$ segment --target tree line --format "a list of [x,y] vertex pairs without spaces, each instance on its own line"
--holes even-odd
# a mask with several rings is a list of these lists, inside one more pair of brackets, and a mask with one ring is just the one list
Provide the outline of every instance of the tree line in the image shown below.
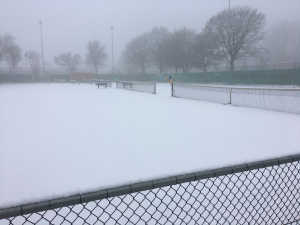
[[[2,36],[0,34],[0,62],[5,60],[14,74],[18,63],[22,60],[22,52],[21,48],[17,45],[15,41],[15,37],[9,34],[6,34]],[[108,54],[106,52],[105,46],[101,44],[98,40],[88,41],[87,47],[87,51],[84,63],[89,66],[95,69],[95,74],[100,69],[106,66],[106,62]],[[64,69],[66,73],[75,72],[79,65],[83,62],[81,56],[77,54],[73,54],[70,52],[66,52],[68,53],[63,53],[58,56],[54,57],[54,63],[58,65]],[[26,51],[24,55],[25,59],[29,62],[33,75],[36,80],[40,73],[40,62],[41,56],[38,52],[34,51]]]
[[[95,40],[91,41],[89,41],[87,45],[87,52],[85,56],[85,60],[84,63],[94,69],[96,74],[97,74],[98,70],[106,66],[106,62],[108,55],[106,52],[106,47],[99,42],[101,41]],[[68,73],[75,72],[78,66],[83,62],[80,55],[76,54],[74,54],[74,55],[70,52],[66,53],[63,53],[56,57],[54,57],[54,63],[60,66]]]
[[[237,62],[241,62],[246,63],[248,59],[254,61],[258,64],[265,64],[271,61],[276,63],[284,61],[300,61],[300,23],[290,22],[281,22],[272,27],[266,36],[264,29],[266,25],[266,16],[257,10],[247,6],[237,6],[230,9],[226,9],[211,17],[206,23],[201,32],[185,27],[175,29],[171,32],[166,27],[154,27],[150,32],[146,32],[130,40],[122,53],[122,60],[129,71],[134,72],[137,68],[140,73],[145,74],[147,69],[152,68],[156,68],[161,74],[170,71],[186,73],[196,68],[205,71],[209,68],[219,66],[226,63],[232,71]],[[90,40],[87,45],[85,59],[83,60],[80,55],[67,52],[54,57],[54,63],[64,69],[66,73],[75,72],[82,62],[94,69],[97,75],[98,70],[105,67],[108,55],[105,47],[99,40]],[[0,61],[5,60],[13,72],[22,58],[21,48],[17,45],[13,36],[8,33],[0,37]],[[35,51],[28,51],[23,55],[29,63],[31,67],[33,75],[38,76],[40,72],[40,63],[41,55]]]
[[161,73],[169,71],[186,73],[193,69],[199,69],[206,72],[208,68],[215,68],[221,65],[226,65],[232,72],[236,64],[260,64],[290,62],[300,62],[300,21],[296,22],[282,21],[269,28],[266,35],[265,29],[266,23],[266,15],[248,6],[237,6],[230,9],[226,9],[211,17],[206,23],[203,29],[198,33],[194,30],[186,27],[175,29],[171,32],[164,27],[155,27],[150,32],[146,32],[134,38],[127,44],[123,54],[123,61],[129,73],[137,70],[145,75],[147,68],[155,68]]
[[144,75],[146,72],[146,68],[150,66],[154,66],[162,73],[169,69],[178,72],[187,73],[193,68],[197,68],[205,71],[209,68],[218,66],[225,61],[229,63],[231,70],[234,70],[234,65],[236,61],[244,58],[257,56],[263,53],[266,49],[261,44],[264,39],[264,34],[263,29],[266,24],[266,16],[257,10],[248,6],[242,7],[238,6],[231,9],[225,9],[209,19],[200,33],[186,27],[175,29],[172,33],[163,27],[157,28],[153,28],[151,32],[147,32],[132,39],[127,45],[124,52],[123,51],[125,64],[132,64],[138,67]]
[[[0,34],[0,62],[2,61],[6,61],[8,65],[14,74],[17,66],[20,61],[21,61],[22,57],[22,50],[15,41],[15,37],[9,34],[4,34],[2,37]],[[28,61],[31,67],[32,73],[35,80],[38,76],[40,71],[40,58],[41,58],[40,54],[35,51],[26,51],[24,55],[24,56]]]

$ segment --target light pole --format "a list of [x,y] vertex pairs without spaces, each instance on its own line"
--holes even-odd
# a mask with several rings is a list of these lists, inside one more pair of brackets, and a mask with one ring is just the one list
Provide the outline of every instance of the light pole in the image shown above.
[[114,29],[113,25],[111,28],[112,40],[112,72],[114,75],[114,61],[113,48],[113,27]]
[[[226,72],[228,69],[228,61],[227,59],[226,68]],[[230,18],[230,25],[228,26],[231,26],[231,15],[228,16],[230,16],[229,20]],[[229,14],[230,12],[230,0],[229,1]],[[229,43],[230,43],[230,37],[229,35]],[[229,34],[230,36],[231,34],[229,31]],[[229,29],[231,29],[230,27]],[[230,70],[231,72],[231,69]]]
[[42,31],[42,21],[39,21],[41,33],[41,39],[42,53],[43,67],[43,77],[44,75],[44,61],[43,48],[43,44]]

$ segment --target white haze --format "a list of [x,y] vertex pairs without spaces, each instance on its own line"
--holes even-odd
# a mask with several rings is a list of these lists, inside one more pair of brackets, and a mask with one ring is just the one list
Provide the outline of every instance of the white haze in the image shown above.
[[[53,57],[69,51],[75,54],[80,54],[83,59],[86,52],[86,46],[89,40],[97,39],[106,46],[109,55],[108,60],[108,67],[102,70],[109,71],[112,65],[111,44],[112,46],[111,26],[114,26],[114,58],[116,63],[119,59],[125,46],[130,40],[138,35],[151,30],[154,26],[165,26],[171,31],[175,28],[179,28],[185,26],[200,31],[211,16],[216,14],[229,6],[229,0],[125,0],[90,1],[68,0],[63,1],[57,0],[48,1],[26,0],[18,0],[14,1],[4,0],[0,0],[0,34],[9,33],[16,37],[16,42],[22,49],[22,53],[29,50],[34,50],[41,53],[41,42],[39,21],[42,21],[44,47],[44,54],[46,66],[55,66],[53,62]],[[248,5],[266,14],[268,26],[283,20],[300,21],[299,11],[300,7],[300,0],[231,0],[231,6],[242,5],[240,6]],[[20,63],[19,67],[23,67],[27,66],[26,61],[24,60]],[[3,61],[0,65],[7,66]]]

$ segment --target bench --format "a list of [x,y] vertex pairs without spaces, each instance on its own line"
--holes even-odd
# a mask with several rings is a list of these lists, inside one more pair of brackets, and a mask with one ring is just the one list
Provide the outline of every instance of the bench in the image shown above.
[[99,86],[106,86],[104,87],[107,88],[107,82],[95,81],[95,85],[97,85],[99,90]]
[[132,90],[132,87],[133,83],[127,82],[122,82],[124,90],[126,87],[127,86],[129,86]]
[[79,83],[80,86],[80,81],[74,80],[70,80],[70,83],[73,83],[74,86],[74,83]]

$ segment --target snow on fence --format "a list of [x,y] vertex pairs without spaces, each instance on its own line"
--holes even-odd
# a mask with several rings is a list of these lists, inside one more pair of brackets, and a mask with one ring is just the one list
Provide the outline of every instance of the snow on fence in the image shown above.
[[63,199],[58,199],[10,208],[0,210],[0,224],[112,224],[300,224],[300,154],[291,156],[218,169],[184,175],[141,183],[134,184],[96,192],[73,196]]

